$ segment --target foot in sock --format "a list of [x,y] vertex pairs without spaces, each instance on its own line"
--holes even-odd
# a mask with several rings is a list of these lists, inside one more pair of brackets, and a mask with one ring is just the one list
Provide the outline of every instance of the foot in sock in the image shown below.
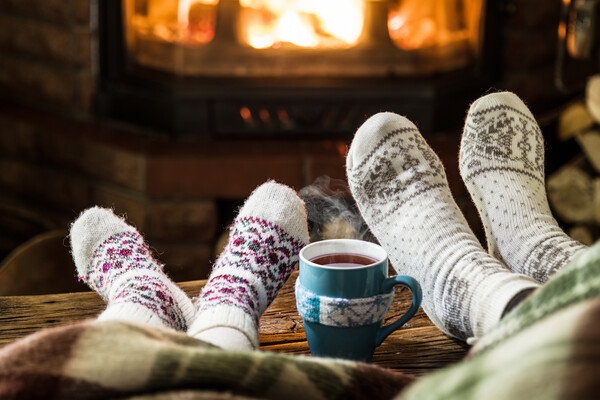
[[99,315],[98,320],[122,320],[185,331],[193,317],[194,309],[191,301],[167,276],[162,270],[162,266],[153,259],[142,237],[137,230],[115,215],[111,210],[95,207],[83,212],[71,226],[70,235],[72,254],[77,270],[79,278],[97,292],[107,304],[107,308]]
[[567,236],[559,227],[550,210],[545,189],[543,136],[535,119],[524,103],[514,93],[502,92],[484,96],[472,104],[467,116],[460,149],[460,172],[478,210],[484,225],[489,252],[502,261],[512,270],[532,277],[542,283],[587,247]]
[[256,189],[244,204],[232,226],[228,244],[216,262],[196,305],[197,309],[195,319],[187,334],[228,349],[248,350],[258,348],[258,328],[259,318],[275,297],[297,264],[299,251],[308,241],[307,219],[304,204],[292,189],[274,182],[267,182]]
[[460,339],[477,338],[485,334],[499,321],[512,299],[524,291],[536,288],[538,284],[530,278],[513,273],[485,252],[473,234],[451,195],[443,166],[412,123],[405,118],[391,113],[381,113],[372,117],[361,126],[354,137],[346,162],[349,185],[362,215],[373,233],[388,253],[391,262],[397,273],[413,276],[421,284],[423,291],[423,308],[433,322],[445,332]]

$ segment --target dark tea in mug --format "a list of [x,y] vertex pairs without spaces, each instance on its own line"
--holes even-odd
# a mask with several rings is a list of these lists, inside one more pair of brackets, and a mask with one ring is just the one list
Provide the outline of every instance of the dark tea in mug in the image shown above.
[[315,257],[309,260],[314,263],[319,265],[333,267],[339,267],[343,268],[354,267],[369,265],[377,262],[379,260],[363,255],[359,254],[343,253],[334,253],[330,254],[326,254]]

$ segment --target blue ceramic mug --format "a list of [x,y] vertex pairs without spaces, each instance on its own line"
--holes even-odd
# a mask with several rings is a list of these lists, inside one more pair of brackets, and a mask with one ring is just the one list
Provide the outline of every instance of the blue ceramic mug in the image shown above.
[[[296,296],[298,311],[303,320],[306,334],[311,354],[315,356],[334,357],[362,361],[370,361],[376,347],[380,345],[387,336],[407,322],[418,311],[422,298],[421,289],[417,281],[409,276],[402,275],[388,276],[388,255],[381,246],[370,242],[351,239],[333,239],[315,242],[304,247],[300,253],[299,277],[296,283]],[[394,286],[399,284],[406,286],[411,290],[413,297],[412,305],[401,318],[383,327],[382,322],[393,301]]]

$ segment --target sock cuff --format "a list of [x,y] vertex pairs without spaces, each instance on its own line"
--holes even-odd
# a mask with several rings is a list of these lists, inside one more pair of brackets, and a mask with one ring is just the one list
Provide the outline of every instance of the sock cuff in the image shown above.
[[[269,181],[256,188],[242,207],[238,215],[237,219],[252,217],[262,219],[274,223],[293,238],[304,243],[308,243],[308,238],[307,215],[304,203],[297,195],[294,190],[285,185],[279,184],[273,181]],[[299,214],[303,218],[298,218]]]
[[506,270],[485,277],[474,290],[470,306],[470,313],[474,337],[467,340],[471,344],[492,330],[499,322],[503,315],[504,311],[511,300],[519,293],[527,289],[535,289],[540,287],[540,284],[532,278]]
[[111,304],[97,317],[96,321],[119,321],[132,322],[155,327],[160,327],[162,328],[169,327],[158,315],[144,306],[130,302],[122,302],[124,303]]
[[218,327],[228,327],[240,331],[248,338],[254,349],[259,349],[258,327],[254,320],[254,318],[239,308],[228,306],[218,306],[218,305],[204,310],[196,314],[195,319],[188,330],[188,335],[195,337],[204,331]]

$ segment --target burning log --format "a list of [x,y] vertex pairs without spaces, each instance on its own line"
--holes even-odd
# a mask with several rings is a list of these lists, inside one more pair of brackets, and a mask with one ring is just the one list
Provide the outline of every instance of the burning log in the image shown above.
[[564,166],[548,178],[547,183],[548,198],[558,217],[566,222],[573,223],[593,222],[594,218],[594,194],[592,178],[581,167],[586,160],[581,156],[573,163]]
[[558,136],[561,141],[575,140],[581,149],[581,154],[547,178],[548,199],[552,208],[559,220],[567,225],[567,234],[583,243],[590,244],[600,238],[600,74],[589,79],[586,90],[585,100],[574,103],[565,108],[559,119],[558,130]]
[[569,236],[583,244],[587,245],[591,245],[595,242],[595,238],[599,237],[598,227],[589,223],[584,225],[575,225],[566,232]]
[[578,101],[568,106],[560,115],[558,129],[558,137],[561,141],[567,140],[588,130],[593,126],[595,122],[583,101]]
[[595,129],[577,135],[576,138],[584,153],[591,164],[594,168],[597,173],[600,173],[600,130]]
[[586,105],[591,115],[597,123],[600,123],[600,75],[596,75],[591,77],[588,81],[586,88]]

